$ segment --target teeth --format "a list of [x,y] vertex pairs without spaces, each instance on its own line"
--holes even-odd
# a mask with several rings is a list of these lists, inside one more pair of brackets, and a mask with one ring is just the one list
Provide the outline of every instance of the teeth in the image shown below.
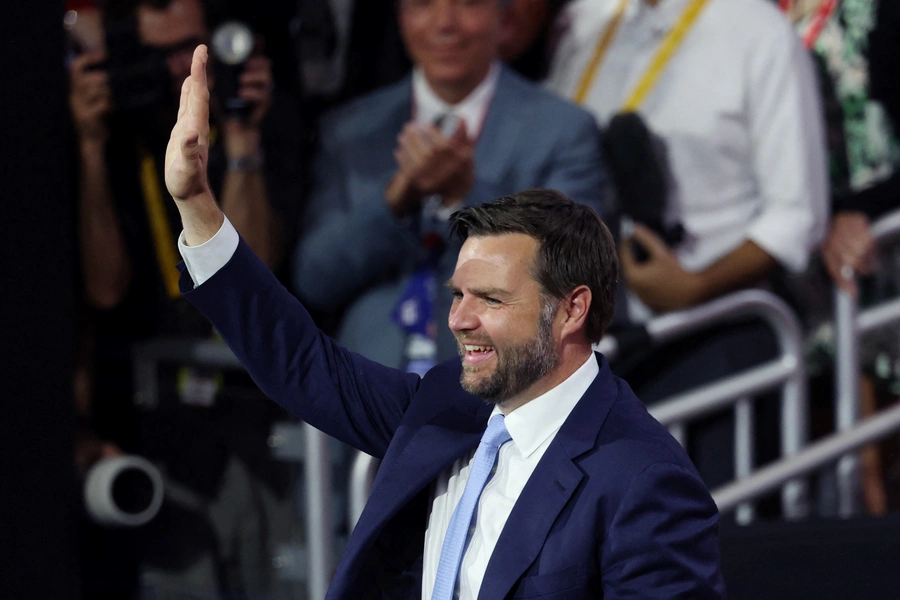
[[486,352],[492,348],[489,346],[481,346],[471,345],[465,344],[465,348],[467,352]]

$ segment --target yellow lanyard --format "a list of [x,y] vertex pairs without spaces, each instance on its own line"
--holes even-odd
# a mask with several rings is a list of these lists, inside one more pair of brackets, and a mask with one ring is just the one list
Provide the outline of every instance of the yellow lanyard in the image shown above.
[[[709,0],[692,0],[681,14],[676,24],[669,30],[659,46],[648,68],[622,106],[621,111],[626,112],[636,111],[643,103],[653,89],[662,73],[704,7]],[[596,75],[626,10],[629,0],[620,0],[616,12],[601,35],[590,60],[582,76],[573,99],[577,104],[582,104],[586,98]]]
[[172,233],[161,190],[155,161],[151,153],[145,148],[141,148],[141,171],[140,176],[149,223],[154,242],[157,260],[166,291],[170,299],[177,299],[180,295],[178,283],[180,275],[176,266],[178,262],[176,248],[177,243]]

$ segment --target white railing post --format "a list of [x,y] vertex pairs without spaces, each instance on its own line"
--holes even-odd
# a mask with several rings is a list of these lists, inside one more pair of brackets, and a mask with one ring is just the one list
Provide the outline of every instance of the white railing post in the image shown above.
[[349,512],[348,518],[351,531],[356,525],[368,500],[380,461],[364,452],[358,451],[354,459],[351,469],[348,494],[349,498],[348,506]]
[[[752,472],[755,453],[755,437],[754,406],[751,398],[740,398],[735,405],[734,433],[735,443],[734,466],[736,479],[742,479],[748,477]],[[748,524],[754,519],[755,509],[752,503],[746,502],[737,507],[736,518],[738,523],[744,525]]]
[[309,568],[308,592],[310,600],[324,600],[330,582],[334,555],[334,532],[331,505],[331,462],[327,435],[307,424],[305,428],[306,444],[305,476],[307,508],[307,541]]
[[[858,311],[857,300],[845,291],[836,288],[834,296],[835,308],[836,353],[835,358],[835,425],[838,432],[846,431],[852,428],[859,419],[860,388],[859,334],[857,329]],[[845,518],[857,515],[860,510],[860,463],[858,455],[853,453],[841,457],[836,466],[836,472],[838,515]]]

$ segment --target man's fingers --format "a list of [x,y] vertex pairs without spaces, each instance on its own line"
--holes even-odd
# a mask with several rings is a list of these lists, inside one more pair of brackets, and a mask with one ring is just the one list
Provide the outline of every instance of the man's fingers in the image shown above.
[[424,157],[430,150],[432,146],[430,142],[425,137],[421,129],[417,127],[407,133],[401,145],[405,149],[412,155],[419,158]]
[[208,90],[206,68],[208,57],[208,51],[206,45],[200,44],[195,48],[192,59],[191,72],[191,79],[197,84]]
[[70,69],[74,72],[81,72],[87,69],[90,65],[102,62],[106,57],[105,52],[95,51],[86,52],[78,56],[71,62]]
[[188,100],[188,107],[186,115],[190,124],[198,134],[199,143],[204,145],[208,143],[209,125],[209,100],[210,96],[207,81],[206,67],[208,58],[207,47],[201,44],[195,49],[192,60],[190,80],[191,82]]
[[240,75],[239,81],[241,85],[257,85],[267,87],[271,85],[272,79],[271,75],[268,70],[250,70],[249,68]]
[[186,78],[182,85],[181,93],[179,102],[178,119],[180,120],[186,113],[188,108],[191,85],[191,81],[190,78]]
[[413,170],[414,166],[408,154],[400,149],[394,151],[394,156],[401,170],[409,172]]
[[74,85],[77,90],[90,89],[101,87],[106,88],[108,87],[108,74],[104,71],[93,71],[83,73],[73,80]]

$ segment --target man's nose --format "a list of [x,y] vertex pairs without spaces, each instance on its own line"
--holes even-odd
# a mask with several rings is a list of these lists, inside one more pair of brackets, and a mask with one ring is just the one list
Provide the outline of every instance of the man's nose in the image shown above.
[[455,301],[451,307],[449,314],[448,323],[451,330],[455,333],[465,331],[471,331],[475,329],[479,326],[479,322],[477,314],[469,299],[462,299]]
[[435,4],[435,10],[433,16],[433,21],[435,25],[439,30],[452,29],[456,26],[458,19],[458,4],[456,0],[438,0]]

